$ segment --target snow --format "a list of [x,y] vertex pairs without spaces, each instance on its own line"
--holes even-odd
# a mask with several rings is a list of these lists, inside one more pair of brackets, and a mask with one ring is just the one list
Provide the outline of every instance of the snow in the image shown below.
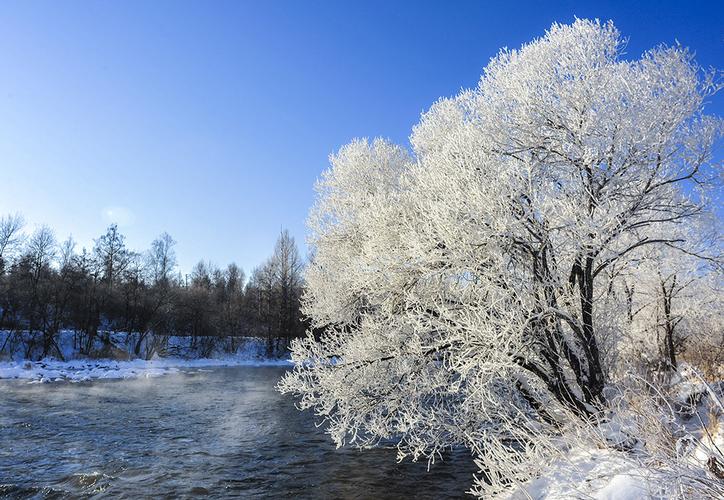
[[49,359],[34,362],[30,361],[20,361],[0,362],[0,379],[24,379],[34,382],[45,382],[64,381],[79,382],[94,379],[121,379],[142,377],[147,378],[160,376],[185,370],[213,367],[246,366],[291,366],[291,362],[287,360],[271,359],[251,359],[245,356],[231,356],[224,358],[183,359],[179,358],[160,358],[149,360],[143,360],[139,359],[127,361],[101,360],[85,360],[79,359],[68,361],[61,361]]
[[611,479],[608,484],[596,493],[594,498],[598,500],[639,500],[646,497],[650,491],[647,487],[642,478],[627,474],[618,474]]
[[532,499],[537,500],[561,500],[575,498],[593,498],[597,500],[636,500],[650,498],[660,498],[654,493],[659,489],[650,472],[644,469],[639,465],[627,459],[625,454],[610,450],[592,449],[573,451],[567,459],[554,464],[543,475],[513,490],[507,497],[510,500]]

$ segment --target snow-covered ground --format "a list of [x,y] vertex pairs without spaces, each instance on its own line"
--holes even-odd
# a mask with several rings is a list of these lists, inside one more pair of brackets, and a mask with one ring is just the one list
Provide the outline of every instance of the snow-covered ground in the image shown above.
[[245,356],[231,356],[223,358],[184,359],[180,358],[160,358],[149,360],[143,360],[139,359],[126,361],[77,359],[69,361],[60,361],[53,359],[47,359],[39,361],[20,361],[0,362],[0,379],[25,379],[35,382],[70,381],[74,382],[85,381],[93,379],[118,379],[140,377],[154,377],[177,372],[181,370],[209,367],[232,366],[290,366],[290,361],[278,359],[267,359],[249,358]]

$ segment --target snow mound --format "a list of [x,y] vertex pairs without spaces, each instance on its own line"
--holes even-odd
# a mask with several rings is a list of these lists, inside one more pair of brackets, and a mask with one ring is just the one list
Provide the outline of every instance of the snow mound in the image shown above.
[[559,500],[579,498],[593,498],[597,500],[632,500],[665,498],[660,486],[650,472],[636,463],[625,458],[625,454],[613,450],[596,449],[574,452],[566,461],[562,460],[552,466],[546,474],[515,489],[506,497],[511,500],[533,499],[538,500]]
[[597,500],[639,500],[647,497],[650,490],[642,478],[627,474],[619,474],[614,476],[608,483],[596,493],[594,498]]

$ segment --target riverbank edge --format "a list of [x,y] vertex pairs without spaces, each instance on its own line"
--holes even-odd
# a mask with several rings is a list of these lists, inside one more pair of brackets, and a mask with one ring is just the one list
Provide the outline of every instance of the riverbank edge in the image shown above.
[[[105,342],[97,338],[91,356],[81,353],[75,331],[69,330],[59,332],[57,340],[57,350],[62,357],[48,356],[41,359],[24,357],[23,352],[33,337],[27,332],[13,332],[0,330],[0,345],[13,347],[0,352],[0,379],[22,379],[41,382],[60,381],[82,381],[96,379],[121,379],[141,377],[154,377],[185,370],[214,367],[243,366],[292,366],[288,354],[284,352],[269,356],[269,345],[266,339],[254,337],[219,337],[197,338],[178,336],[148,336],[143,338],[142,351],[154,353],[148,357],[134,355],[134,348],[138,340],[138,334],[119,332],[108,332]],[[12,342],[8,343],[9,335],[13,335]],[[160,343],[162,349],[157,348]]]
[[107,359],[78,359],[67,361],[61,361],[51,358],[38,361],[0,361],[0,379],[18,379],[34,382],[46,383],[51,382],[79,382],[102,379],[152,378],[184,371],[208,368],[243,366],[256,367],[292,367],[292,362],[287,359],[251,358],[240,356],[231,356],[223,358],[204,358],[194,359],[172,358],[159,358],[148,360],[137,359],[126,361],[119,361]]

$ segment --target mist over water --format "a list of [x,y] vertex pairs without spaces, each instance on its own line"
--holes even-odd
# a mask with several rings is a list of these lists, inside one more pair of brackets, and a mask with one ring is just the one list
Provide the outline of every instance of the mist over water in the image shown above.
[[21,498],[179,497],[346,498],[460,498],[469,487],[475,468],[469,455],[462,450],[427,469],[427,463],[395,462],[395,449],[336,449],[311,413],[295,410],[292,398],[278,394],[273,387],[286,368],[272,367],[235,367],[183,372],[154,379],[138,379],[76,383],[29,384],[23,381],[0,380],[0,497]]

